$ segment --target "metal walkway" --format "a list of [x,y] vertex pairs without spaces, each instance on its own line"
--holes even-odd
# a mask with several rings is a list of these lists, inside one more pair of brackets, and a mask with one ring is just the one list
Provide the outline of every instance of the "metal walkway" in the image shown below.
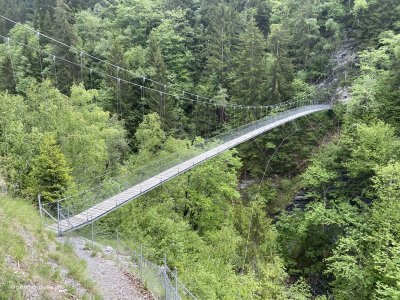
[[46,227],[60,235],[75,230],[84,226],[106,215],[136,198],[148,192],[169,180],[185,172],[227,150],[228,150],[253,138],[283,124],[304,116],[314,113],[331,109],[331,105],[323,104],[316,104],[304,106],[286,111],[273,116],[269,116],[224,135],[223,141],[219,144],[214,142],[215,147],[182,162],[125,190],[73,216],[65,215],[60,212],[60,203],[57,202],[58,217],[52,219],[56,222]]

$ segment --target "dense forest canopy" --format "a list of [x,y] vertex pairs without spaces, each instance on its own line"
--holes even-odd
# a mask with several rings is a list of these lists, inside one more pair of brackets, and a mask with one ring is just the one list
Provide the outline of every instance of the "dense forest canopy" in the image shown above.
[[[348,93],[351,100],[345,105],[336,104],[332,112],[307,117],[280,127],[210,161],[113,213],[100,222],[105,231],[118,231],[143,244],[156,261],[166,254],[171,265],[177,268],[188,288],[201,299],[400,299],[400,201],[400,3],[396,0],[107,0],[96,1],[68,0],[0,0],[0,150],[0,189],[34,202],[39,193],[49,203],[68,195],[73,195],[127,173],[134,167],[189,149],[206,138],[257,118],[257,110],[244,119],[226,108],[240,106],[271,106],[302,99],[335,101]],[[208,104],[194,105],[196,98],[199,94]]]

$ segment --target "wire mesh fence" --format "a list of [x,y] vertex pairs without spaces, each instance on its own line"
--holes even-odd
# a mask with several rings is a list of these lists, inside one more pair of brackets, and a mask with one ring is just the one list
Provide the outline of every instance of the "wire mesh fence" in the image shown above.
[[166,300],[197,300],[198,298],[183,284],[179,278],[177,268],[171,270],[167,262],[167,257],[160,258],[156,259],[163,262],[160,265],[150,260],[146,249],[143,245],[125,237],[117,231],[112,233],[108,230],[104,230],[97,226],[95,221],[88,226],[73,233],[69,233],[66,237],[78,237],[86,239],[85,249],[92,251],[92,255],[96,255],[100,253],[109,259],[116,261],[121,268],[141,281],[143,287],[150,292],[155,299]]

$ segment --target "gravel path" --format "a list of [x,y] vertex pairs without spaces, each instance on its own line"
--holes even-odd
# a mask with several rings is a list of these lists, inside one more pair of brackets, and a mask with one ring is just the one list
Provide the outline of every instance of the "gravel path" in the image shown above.
[[[94,257],[91,256],[91,251],[87,250],[84,250],[85,240],[80,238],[69,238],[68,240],[71,242],[75,250],[76,255],[87,262],[88,274],[89,278],[93,280],[96,284],[97,289],[101,293],[105,300],[144,300],[149,299],[147,294],[145,297],[140,291],[141,289],[137,280],[118,266],[114,261],[103,258],[98,255]],[[65,241],[63,238],[60,238],[61,243]]]

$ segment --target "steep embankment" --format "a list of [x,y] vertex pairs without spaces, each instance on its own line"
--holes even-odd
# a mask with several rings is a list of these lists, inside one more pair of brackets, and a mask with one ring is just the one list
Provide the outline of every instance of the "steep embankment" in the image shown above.
[[87,279],[85,263],[75,256],[72,246],[67,243],[61,244],[56,241],[54,236],[44,230],[36,210],[25,201],[0,196],[0,299],[101,299],[96,291],[94,283]]

